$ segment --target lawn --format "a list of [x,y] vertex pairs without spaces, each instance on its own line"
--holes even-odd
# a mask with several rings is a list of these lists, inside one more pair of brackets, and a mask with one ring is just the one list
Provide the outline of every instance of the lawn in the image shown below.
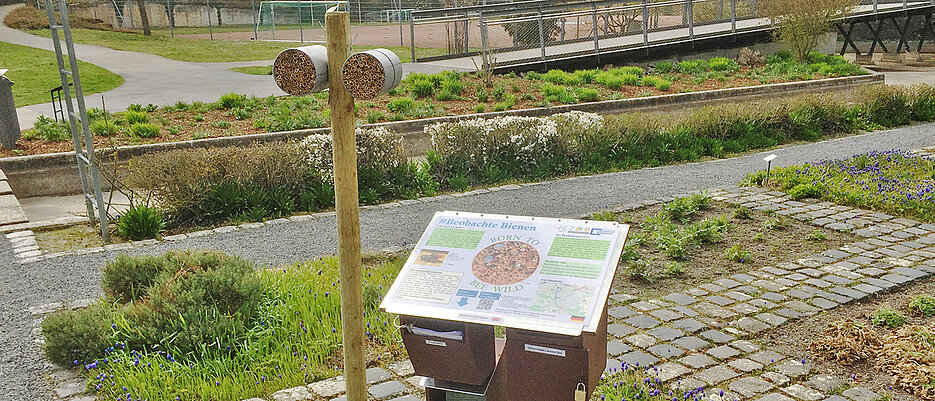
[[[153,54],[180,61],[199,62],[228,62],[266,60],[273,60],[282,50],[301,45],[296,42],[280,42],[196,39],[170,37],[168,31],[155,31],[151,37],[136,33],[81,29],[73,29],[73,39],[78,43],[102,46],[118,50],[132,51]],[[398,54],[403,62],[411,60],[409,47],[391,47],[388,49]],[[424,57],[445,53],[445,49],[425,49],[419,48],[416,53]],[[45,37],[51,37],[47,29],[30,30],[29,33]],[[353,50],[367,50],[374,47],[358,47]]]
[[[295,47],[299,43],[279,42],[218,40],[191,39],[173,38],[166,35],[158,35],[146,36],[136,33],[132,33],[79,29],[72,30],[74,40],[78,43],[102,46],[118,50],[133,51],[153,54],[176,60],[194,62],[223,62],[246,61],[274,59],[280,51],[290,47]],[[50,36],[49,31],[43,29],[28,31],[33,34],[46,37]]]
[[[3,63],[0,67],[11,70],[6,74],[14,83],[13,89],[14,101],[17,107],[50,102],[49,91],[61,85],[60,78],[54,52],[4,42],[0,42],[0,52],[3,56]],[[79,62],[79,71],[85,95],[103,92],[120,86],[123,82],[123,78],[107,70],[86,62]]]
[[272,68],[271,64],[266,66],[253,66],[241,67],[229,68],[233,71],[251,75],[272,75]]

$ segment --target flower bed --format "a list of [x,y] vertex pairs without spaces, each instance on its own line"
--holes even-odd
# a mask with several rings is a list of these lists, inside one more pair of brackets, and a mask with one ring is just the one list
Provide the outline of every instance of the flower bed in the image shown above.
[[788,192],[793,199],[818,198],[846,205],[879,210],[929,222],[935,221],[935,182],[932,175],[935,170],[935,163],[932,159],[900,150],[890,150],[857,155],[844,159],[819,161],[796,166],[775,169],[768,183],[762,171],[749,176],[749,182]]
[[[807,63],[795,63],[784,53],[777,53],[761,65],[741,66],[731,59],[690,60],[677,63],[660,62],[651,68],[623,67],[606,70],[550,71],[545,73],[509,74],[491,77],[489,84],[484,74],[445,72],[434,75],[411,73],[399,88],[376,100],[356,104],[359,123],[374,123],[579,103],[785,82],[865,74],[863,70],[839,57],[814,54]],[[262,99],[229,93],[214,103],[179,103],[163,107],[134,105],[128,111],[109,115],[100,110],[88,111],[97,148],[135,144],[165,142],[323,127],[330,122],[326,93],[297,97],[271,97]],[[70,150],[66,125],[43,120],[36,128],[27,132],[15,151],[0,150],[0,156],[37,154]]]
[[[222,254],[197,252],[173,253],[154,258],[122,257],[105,268],[103,287],[109,295],[83,310],[61,312],[48,316],[43,324],[47,354],[53,361],[84,370],[90,387],[103,400],[143,399],[148,400],[237,400],[260,396],[265,397],[278,390],[333,376],[341,369],[341,327],[337,259],[326,258],[272,270],[254,271],[252,264]],[[389,316],[377,309],[379,300],[400,269],[403,260],[394,258],[378,258],[365,260],[364,293],[368,364],[377,366],[403,356],[398,333]],[[235,294],[251,294],[249,303],[238,303]],[[231,293],[228,288],[250,286],[251,291]],[[236,303],[241,306],[233,311],[224,309]],[[200,334],[216,334],[202,338]]]

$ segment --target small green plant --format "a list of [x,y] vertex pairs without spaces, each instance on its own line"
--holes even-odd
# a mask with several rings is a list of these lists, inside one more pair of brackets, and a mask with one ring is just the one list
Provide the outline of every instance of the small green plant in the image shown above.
[[935,297],[927,295],[918,295],[913,298],[908,305],[909,308],[912,312],[920,314],[927,317],[935,316]]
[[456,100],[458,97],[454,94],[446,89],[443,89],[438,91],[435,95],[435,99],[439,101],[447,101]]
[[799,200],[807,198],[820,198],[823,192],[822,188],[816,185],[812,184],[798,184],[792,188],[788,191],[789,195],[792,200]]
[[616,214],[612,211],[602,211],[598,212],[594,212],[591,216],[591,220],[602,221],[616,221]]
[[457,192],[462,192],[468,190],[470,187],[470,181],[466,176],[462,174],[457,175],[453,176],[448,179],[448,184],[451,189]]
[[668,277],[673,277],[682,275],[684,272],[684,265],[685,264],[673,261],[669,261],[664,269],[663,274]]
[[750,252],[743,249],[740,244],[735,244],[725,250],[725,258],[731,261],[739,263],[746,263],[751,261],[751,256]]
[[484,103],[488,101],[489,99],[489,94],[485,88],[484,87],[480,87],[476,90],[475,94],[479,102]]
[[474,109],[475,113],[482,113],[486,112],[486,105],[484,104],[477,104]]
[[154,208],[144,205],[137,205],[129,209],[120,216],[118,223],[118,232],[123,237],[135,241],[156,238],[165,226],[162,214]]
[[71,139],[70,129],[66,123],[53,120],[44,116],[39,116],[37,120],[34,124],[34,129],[26,132],[23,137],[26,139],[41,139],[47,141],[63,141]]
[[885,306],[875,310],[871,316],[871,322],[877,326],[882,326],[890,328],[896,328],[906,323],[906,318],[902,313],[894,309]]
[[221,120],[222,121],[217,121],[211,124],[213,127],[218,128],[225,129],[230,127],[230,122]]
[[218,101],[218,106],[225,109],[230,109],[242,107],[247,99],[245,95],[230,92],[221,96]]
[[195,132],[191,134],[191,139],[193,140],[197,140],[206,139],[208,136],[208,134],[204,132]]
[[90,125],[90,129],[93,134],[101,136],[108,136],[112,135],[118,131],[116,124],[112,121],[106,121],[102,119],[94,120]]
[[786,218],[779,216],[781,217],[775,217],[769,218],[763,221],[762,226],[769,230],[778,230],[782,229],[786,227],[790,224]]
[[391,111],[397,113],[407,113],[411,111],[415,106],[415,100],[411,98],[407,97],[402,97],[400,98],[396,98],[392,100],[388,103],[387,108]]
[[160,131],[159,127],[153,124],[147,123],[135,123],[130,126],[128,133],[130,137],[137,138],[150,138],[155,137],[159,135]]
[[815,229],[806,236],[806,240],[816,242],[820,242],[825,240],[826,236],[824,232],[818,229]]
[[415,80],[410,83],[411,93],[418,98],[431,97],[434,93],[435,89],[434,85],[431,81],[427,80]]
[[754,240],[759,241],[765,241],[766,238],[765,237],[764,233],[761,232],[756,234],[753,237]]
[[242,107],[236,107],[230,109],[229,114],[238,120],[243,120],[248,119],[252,117],[252,113],[246,109]]
[[663,74],[667,74],[673,70],[673,63],[665,61],[661,62],[659,62],[655,64],[655,68],[656,72]]
[[679,197],[672,201],[667,203],[663,207],[662,214],[670,220],[676,220],[685,223],[699,210],[709,209],[711,200],[708,196],[701,194],[696,194],[688,197]]
[[129,125],[140,123],[147,123],[151,120],[147,112],[141,111],[127,110],[129,111],[125,112],[123,117]]
[[598,90],[591,88],[579,88],[576,92],[578,99],[584,102],[593,102],[599,100],[600,96]]
[[205,120],[205,119],[204,115],[200,114],[199,114],[192,117],[194,121],[199,122],[201,122]]
[[112,308],[106,301],[99,301],[91,304],[87,309],[71,310],[63,310],[49,315],[42,321],[42,330],[45,341],[44,351],[49,360],[60,365],[69,367],[90,362],[103,355],[103,351],[114,344],[112,339],[113,331],[110,326],[112,319]]
[[171,135],[177,135],[181,133],[181,127],[175,126],[170,126],[168,129],[168,133]]
[[738,205],[734,208],[733,217],[737,219],[747,220],[752,219],[752,210],[744,206]]

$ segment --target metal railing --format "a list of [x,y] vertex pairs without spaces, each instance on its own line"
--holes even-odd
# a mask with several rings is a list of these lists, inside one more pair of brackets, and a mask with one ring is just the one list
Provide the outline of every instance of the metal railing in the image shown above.
[[[660,1],[606,0],[571,2],[540,0],[512,3],[508,6],[481,6],[414,12],[410,25],[410,43],[413,60],[420,61],[474,57],[473,62],[497,67],[541,61],[571,58],[632,48],[656,46],[722,35],[729,35],[770,28],[771,22],[757,11],[757,0],[666,0]],[[911,2],[907,0],[865,0],[852,14],[868,14],[896,8],[907,8],[912,4],[927,4],[934,0]],[[445,55],[417,58],[415,47],[432,47],[446,49]]]

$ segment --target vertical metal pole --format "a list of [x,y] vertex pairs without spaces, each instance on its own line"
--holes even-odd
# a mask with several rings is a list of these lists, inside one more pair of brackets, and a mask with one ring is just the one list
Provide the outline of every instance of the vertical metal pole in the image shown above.
[[872,0],[872,8],[874,13],[876,13],[878,10],[878,0]]
[[543,61],[546,60],[545,38],[544,35],[543,18],[542,11],[541,7],[539,7],[537,16],[538,26],[539,39],[541,52],[541,57]]
[[300,43],[304,43],[304,36],[302,19],[301,12],[302,7],[301,2],[297,8],[298,18],[298,22],[300,30]]
[[411,58],[411,62],[416,62],[415,46],[414,41],[415,36],[414,27],[414,18],[410,17],[410,46]]
[[599,38],[598,31],[597,18],[596,5],[592,2],[592,20],[593,32],[594,46],[595,52],[599,52]]
[[642,19],[643,39],[644,47],[648,47],[648,36],[649,20],[649,16],[647,0],[643,0],[642,7]]
[[270,9],[271,20],[272,34],[272,39],[275,40],[275,26],[276,28],[275,14],[274,9],[275,11],[275,3],[267,3]]
[[694,37],[693,30],[694,26],[693,17],[693,0],[687,0],[688,8],[688,21],[689,37],[693,42]]
[[251,0],[251,9],[253,16],[253,20],[255,29],[254,31],[255,35],[254,36],[254,40],[258,40],[258,16],[256,8],[255,0]]
[[738,0],[731,0],[731,32],[734,33],[736,32],[736,20],[737,22],[736,13],[736,1]]
[[329,68],[329,98],[332,120],[334,174],[341,294],[341,307],[345,378],[348,401],[363,401],[367,400],[364,351],[363,301],[358,186],[355,132],[354,99],[346,92],[341,73],[343,64],[350,50],[350,12],[331,12],[326,14],[328,64]]
[[482,65],[483,71],[488,71],[490,67],[488,64],[488,57],[490,50],[488,47],[488,39],[485,19],[482,10],[478,14],[478,18],[481,37],[481,43]]
[[399,26],[400,47],[404,47],[404,33],[403,16],[403,12],[401,6],[401,2],[400,0],[398,12]]
[[464,35],[464,52],[467,53],[469,52],[469,15],[467,11],[465,11],[464,14],[464,31],[463,29]]
[[209,36],[212,41],[213,39],[213,30],[211,18],[212,17],[211,8],[209,2],[211,0],[206,0],[206,3],[208,18]]
[[166,3],[168,22],[170,29],[170,36],[174,38],[174,15],[170,4],[170,0],[166,0]]

